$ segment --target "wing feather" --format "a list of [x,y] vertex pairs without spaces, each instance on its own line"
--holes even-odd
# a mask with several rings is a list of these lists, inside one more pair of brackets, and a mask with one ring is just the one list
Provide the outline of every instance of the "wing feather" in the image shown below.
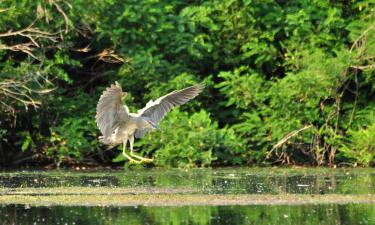
[[105,90],[101,96],[97,105],[96,122],[100,130],[104,137],[104,138],[108,138],[119,125],[121,123],[126,121],[129,117],[129,113],[126,106],[123,106],[121,102],[121,98],[127,94],[122,91],[121,87],[116,81],[116,84],[109,87]]
[[[184,104],[190,100],[194,98],[202,92],[204,85],[201,83],[181,90],[177,90],[170,92],[170,93],[159,98],[155,101],[149,101],[144,108],[138,111],[138,115],[143,117],[147,117],[151,119],[155,124],[159,123],[169,111],[171,111],[173,107]],[[150,130],[143,129],[145,130],[137,130],[135,135],[137,138],[141,137]]]

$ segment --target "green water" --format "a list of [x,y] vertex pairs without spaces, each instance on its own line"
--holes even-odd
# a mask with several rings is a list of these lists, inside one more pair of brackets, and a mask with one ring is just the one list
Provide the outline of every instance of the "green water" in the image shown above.
[[194,193],[217,194],[263,194],[267,193],[278,194],[282,193],[303,194],[330,194],[334,193],[343,194],[375,194],[375,169],[332,169],[298,168],[294,169],[252,168],[227,168],[225,169],[203,169],[183,170],[173,169],[169,170],[153,169],[122,171],[123,170],[109,171],[34,171],[0,172],[0,187],[11,188],[40,187],[138,187],[152,188],[155,187],[178,189],[183,189]]
[[333,224],[375,224],[375,206],[363,204],[348,204],[344,205],[305,205],[295,206],[285,205],[259,206],[255,205],[251,206],[197,206],[175,207],[145,207],[141,206],[137,207],[63,207],[59,206],[49,207],[28,207],[17,205],[13,205],[0,207],[0,220],[5,224],[94,224],[131,224],[135,225],[140,224],[255,224],[259,225],[266,224]]
[[[333,194],[341,196],[368,197],[371,201],[367,203],[349,202],[342,203],[338,201],[334,204],[322,204],[318,202],[313,204],[299,203],[293,204],[285,203],[275,205],[272,201],[260,204],[242,205],[233,204],[227,205],[191,205],[182,203],[178,206],[122,206],[106,205],[105,200],[98,205],[83,206],[79,205],[55,205],[54,203],[38,205],[8,203],[0,205],[0,224],[375,224],[375,205],[373,201],[375,192],[375,169],[325,169],[303,168],[284,169],[276,168],[229,168],[225,169],[163,170],[160,169],[84,171],[6,171],[0,172],[0,198],[15,194],[14,190],[21,191],[20,196],[31,194],[21,192],[32,188],[34,195],[45,195],[47,190],[49,196],[54,196],[54,189],[67,187],[63,191],[78,190],[73,188],[85,187],[89,190],[123,190],[142,190],[142,193],[149,193],[156,198],[158,193],[166,194],[201,195],[213,198],[217,195],[239,195],[250,194],[255,195],[288,196],[296,194],[309,197],[318,196],[329,196]],[[116,193],[137,196],[138,192]]]

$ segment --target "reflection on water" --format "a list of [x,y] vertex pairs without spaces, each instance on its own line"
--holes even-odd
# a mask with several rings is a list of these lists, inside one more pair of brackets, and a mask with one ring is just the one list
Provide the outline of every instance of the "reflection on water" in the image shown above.
[[375,169],[314,169],[310,168],[286,169],[258,168],[229,168],[227,169],[197,169],[185,171],[183,170],[143,170],[113,171],[87,172],[61,171],[54,171],[14,172],[12,173],[0,172],[0,188],[45,187],[142,187],[180,188],[193,190],[193,193],[218,194],[265,194],[269,193],[274,194],[292,193],[301,194],[329,194],[333,193],[344,194],[375,194]]
[[47,207],[32,207],[17,205],[0,206],[0,223],[5,224],[103,224],[205,224],[313,224],[375,224],[375,205],[358,204],[332,205],[289,205],[279,206],[275,205],[265,206],[198,206],[176,207],[65,207],[61,206]]

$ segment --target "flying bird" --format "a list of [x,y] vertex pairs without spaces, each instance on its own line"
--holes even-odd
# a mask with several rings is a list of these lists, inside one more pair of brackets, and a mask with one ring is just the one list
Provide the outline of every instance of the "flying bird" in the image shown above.
[[[109,145],[114,145],[123,144],[123,149],[122,154],[132,163],[152,162],[154,159],[144,158],[133,153],[133,149],[134,137],[140,138],[152,130],[156,129],[160,131],[159,124],[160,122],[168,112],[172,110],[173,107],[184,104],[201,93],[204,87],[202,83],[179,90],[173,91],[161,97],[154,101],[150,100],[145,107],[141,109],[136,113],[130,113],[128,107],[122,104],[122,100],[126,97],[127,93],[122,91],[122,89],[118,82],[114,83],[103,92],[97,105],[96,114],[96,122],[102,134],[99,138],[100,142]],[[126,148],[128,140],[130,145],[130,156],[126,152]]]

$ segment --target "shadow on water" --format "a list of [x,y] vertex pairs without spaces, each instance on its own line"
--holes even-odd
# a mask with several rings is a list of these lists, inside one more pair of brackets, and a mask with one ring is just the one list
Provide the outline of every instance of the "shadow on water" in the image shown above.
[[273,205],[269,206],[265,205],[239,206],[195,206],[173,207],[64,207],[60,206],[48,207],[31,207],[19,205],[12,205],[0,206],[0,220],[4,224],[89,224],[93,225],[106,224],[206,224],[289,224],[375,224],[375,205],[357,204],[335,205],[326,204],[328,205],[301,205],[297,206],[285,205]]
[[8,188],[45,187],[49,188],[58,187],[141,187],[150,188],[154,187],[161,188],[182,188],[185,190],[189,189],[192,193],[215,194],[281,194],[285,193],[296,194],[375,194],[375,170],[371,169],[308,169],[310,168],[292,169],[252,168],[242,169],[226,168],[228,169],[195,169],[186,171],[182,170],[143,170],[88,172],[60,171],[41,171],[27,172],[29,171],[6,173],[0,173],[0,188]]

